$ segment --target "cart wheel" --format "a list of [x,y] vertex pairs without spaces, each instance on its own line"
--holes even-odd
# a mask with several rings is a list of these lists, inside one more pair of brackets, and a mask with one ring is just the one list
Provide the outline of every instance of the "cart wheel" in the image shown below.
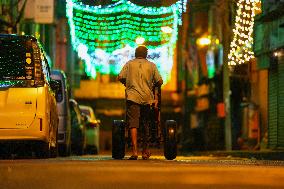
[[112,158],[117,159],[123,159],[125,155],[125,124],[124,120],[115,120],[113,121],[112,130]]
[[167,160],[172,160],[176,158],[177,154],[177,148],[176,133],[177,125],[176,121],[172,120],[166,120],[165,124],[164,133],[164,155]]

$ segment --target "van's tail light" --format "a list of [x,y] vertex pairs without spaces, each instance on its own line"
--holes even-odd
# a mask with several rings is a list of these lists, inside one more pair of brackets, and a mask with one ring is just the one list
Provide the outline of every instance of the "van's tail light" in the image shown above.
[[40,49],[35,42],[32,45],[33,50],[33,54],[34,62],[35,70],[34,68],[35,76],[34,74],[35,84],[37,85],[41,84],[42,78],[42,73],[41,69],[42,71],[41,64],[41,54]]

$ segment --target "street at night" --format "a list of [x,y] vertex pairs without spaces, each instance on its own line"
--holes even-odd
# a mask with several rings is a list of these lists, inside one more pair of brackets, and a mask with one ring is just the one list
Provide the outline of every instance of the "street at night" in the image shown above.
[[34,189],[38,188],[45,189],[51,188],[58,189],[65,189],[82,188],[87,189],[95,188],[106,189],[110,188],[121,189],[170,189],[174,188],[183,189],[193,188],[200,189],[221,189],[225,188],[238,189],[279,189],[284,187],[284,162],[278,161],[255,160],[227,157],[217,157],[197,156],[192,157],[178,156],[176,160],[166,161],[163,156],[156,154],[148,160],[139,159],[135,161],[126,159],[122,160],[112,160],[111,155],[105,154],[104,155],[86,156],[74,156],[63,158],[37,160],[33,159],[0,160],[0,178],[1,188],[6,189],[22,188],[23,189]]
[[284,13],[284,0],[0,0],[0,189],[284,189]]

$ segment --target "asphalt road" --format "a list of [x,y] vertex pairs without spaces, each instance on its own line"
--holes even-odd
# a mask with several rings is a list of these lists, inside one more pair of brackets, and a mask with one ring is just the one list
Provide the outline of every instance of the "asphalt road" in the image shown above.
[[280,189],[284,189],[284,162],[280,161],[263,161],[246,159],[206,157],[184,157],[180,156],[175,160],[171,161],[165,160],[163,156],[156,155],[147,160],[113,160],[110,155],[85,156],[73,156],[64,158],[46,159],[0,159],[0,188],[3,189],[184,189],[206,189],[204,188],[212,189],[216,188],[221,189],[225,188],[236,189]]

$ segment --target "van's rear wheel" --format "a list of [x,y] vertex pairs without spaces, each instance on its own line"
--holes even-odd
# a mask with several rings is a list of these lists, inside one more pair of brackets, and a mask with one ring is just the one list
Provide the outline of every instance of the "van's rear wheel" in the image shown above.
[[98,154],[98,148],[94,145],[87,145],[86,149],[86,153],[89,154],[94,154],[94,155]]
[[67,145],[65,144],[59,144],[58,147],[58,152],[59,156],[63,156],[63,157],[67,156]]
[[5,159],[10,157],[11,155],[11,147],[10,146],[12,145],[8,144],[5,144],[1,143],[0,146],[0,157]]
[[177,142],[176,135],[177,125],[176,121],[172,120],[167,120],[165,124],[164,137],[164,155],[167,160],[172,160],[176,158],[177,154]]
[[125,155],[125,121],[123,120],[115,120],[113,121],[112,130],[112,158],[117,159],[123,159]]
[[84,144],[83,143],[85,142],[81,141],[80,142],[79,146],[78,144],[75,150],[76,155],[83,155],[84,153]]
[[58,155],[58,145],[55,146],[57,147],[53,147],[51,148],[50,157],[52,158],[56,158]]
[[43,142],[39,142],[39,143],[35,145],[35,151],[36,157],[41,158],[49,158],[50,154],[50,147],[49,143]]
[[70,156],[71,152],[71,145],[69,144],[70,145],[66,144],[58,144],[58,152],[59,156],[64,156],[62,157]]

